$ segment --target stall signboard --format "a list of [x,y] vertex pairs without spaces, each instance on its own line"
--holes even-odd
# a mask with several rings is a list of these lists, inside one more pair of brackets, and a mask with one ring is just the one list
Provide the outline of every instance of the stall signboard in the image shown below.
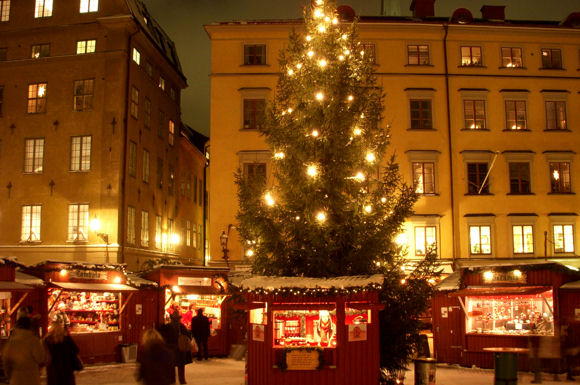
[[68,273],[69,278],[81,279],[86,280],[101,280],[105,281],[108,279],[108,275],[107,271],[80,270],[69,270]]
[[315,370],[319,368],[320,362],[320,354],[318,350],[304,349],[292,349],[287,352],[285,357],[286,361],[287,370]]
[[367,324],[362,323],[364,324],[356,324],[348,325],[348,337],[349,341],[353,342],[356,341],[366,341],[367,339]]
[[481,273],[483,276],[483,282],[486,284],[525,284],[527,278],[526,273],[516,269],[511,271],[485,271]]
[[576,308],[574,309],[575,321],[580,321],[580,308]]
[[212,285],[212,279],[208,277],[178,277],[178,285],[181,286],[208,286],[208,287]]

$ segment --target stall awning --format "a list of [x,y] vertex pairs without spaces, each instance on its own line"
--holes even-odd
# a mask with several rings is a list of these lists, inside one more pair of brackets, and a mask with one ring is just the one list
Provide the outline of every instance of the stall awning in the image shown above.
[[121,284],[90,283],[61,282],[52,282],[52,285],[65,289],[69,290],[86,291],[123,291],[127,292],[132,291],[137,291],[137,289],[127,285]]
[[497,287],[470,286],[449,294],[449,296],[484,296],[507,295],[525,295],[538,294],[553,289],[549,286],[519,286]]
[[580,289],[580,281],[572,281],[574,282],[570,282],[563,284],[561,287],[560,285],[560,289],[576,290]]
[[30,286],[16,282],[12,281],[0,281],[0,291],[32,291],[34,288]]

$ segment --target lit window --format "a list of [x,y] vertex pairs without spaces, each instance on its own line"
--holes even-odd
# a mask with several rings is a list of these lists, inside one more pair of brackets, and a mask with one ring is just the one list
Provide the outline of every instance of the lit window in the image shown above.
[[158,215],[156,215],[155,222],[155,246],[158,250],[162,248],[162,237],[163,239],[162,232],[162,217]]
[[526,101],[522,100],[505,100],[506,112],[506,130],[527,130],[526,105]]
[[479,46],[461,46],[461,66],[482,66],[482,62],[481,47]]
[[519,67],[523,67],[522,54],[522,48],[506,47],[501,47],[502,61],[502,66],[510,68]]
[[0,22],[5,22],[9,21],[10,7],[10,0],[0,0]]
[[244,45],[244,65],[266,65],[266,45]]
[[158,83],[159,88],[162,88],[160,89],[165,90],[165,80],[164,78],[160,76],[159,81],[159,85]]
[[175,129],[175,125],[174,121],[170,120],[168,122],[168,141],[169,145],[173,145],[174,143]]
[[[292,310],[277,310],[272,312],[273,322],[275,329],[274,348],[283,348],[295,343],[294,341],[304,341],[305,346],[320,346],[326,348],[336,348],[337,344],[337,323],[335,303],[332,303],[333,308],[326,310],[313,309],[309,310],[295,309],[301,304],[290,304]],[[306,304],[303,308],[307,308]]]
[[265,99],[244,99],[243,104],[244,111],[243,112],[243,129],[261,129],[263,126],[263,121],[265,109]]
[[469,226],[470,248],[470,254],[491,254],[491,226],[485,225],[473,225]]
[[542,63],[542,67],[548,69],[562,69],[562,58],[560,49],[541,49]]
[[94,53],[96,49],[96,40],[79,40],[81,41],[77,41],[77,48],[76,53],[79,54],[83,54]]
[[143,173],[142,178],[143,182],[148,183],[149,183],[150,173],[150,155],[149,151],[145,150],[143,150]]
[[549,165],[550,170],[551,192],[556,193],[571,193],[571,187],[570,162],[550,162]]
[[88,241],[89,208],[89,204],[70,204],[68,211],[68,232],[67,241]]
[[41,205],[23,205],[22,208],[21,238],[21,241],[26,242],[39,242],[41,239]]
[[420,194],[431,194],[435,193],[435,177],[434,173],[435,167],[434,163],[430,162],[416,162],[412,164],[413,172],[413,180],[415,191]]
[[130,110],[131,112],[131,116],[135,118],[138,118],[139,100],[139,90],[135,87],[133,85],[131,93],[131,106]]
[[136,177],[137,161],[137,145],[135,142],[131,141],[130,140],[129,147],[128,172],[129,176]]
[[510,162],[509,165],[510,191],[510,193],[515,194],[527,194],[531,192],[530,181],[530,167],[529,163],[525,162]]
[[425,256],[427,252],[431,250],[435,251],[436,245],[436,230],[435,226],[422,226],[418,227],[415,227],[415,256]]
[[141,60],[141,56],[140,51],[135,48],[133,48],[133,54],[132,58],[134,62],[138,65],[140,65]]
[[513,250],[514,254],[529,254],[534,253],[534,244],[533,225],[512,225],[513,246]]
[[429,52],[429,45],[408,45],[408,65],[430,65]]
[[136,212],[135,207],[129,206],[128,205],[127,214],[127,242],[130,244],[135,244],[136,238],[135,229],[136,221],[135,223],[136,217]]
[[191,245],[191,234],[192,236],[191,222],[192,221],[188,220],[186,222],[186,237],[185,235],[186,241],[186,246],[190,247]]
[[553,225],[553,233],[554,253],[574,253],[574,226],[570,224],[571,225]]
[[197,228],[196,224],[193,224],[192,241],[192,247],[195,249],[197,249],[197,243],[198,245],[197,238]]
[[174,250],[175,248],[175,243],[173,242],[173,238],[175,233],[175,229],[174,220],[168,217],[167,222],[167,232],[168,236],[167,239],[168,249],[170,250]]
[[488,169],[488,163],[477,162],[479,163],[468,163],[467,166],[468,193],[471,194],[489,193],[489,182],[486,178]]
[[486,119],[485,100],[464,100],[464,108],[465,128],[470,129],[486,129]]
[[81,0],[80,3],[80,13],[98,12],[98,0]]
[[28,114],[42,113],[46,112],[47,85],[47,83],[36,83],[34,84],[29,84],[28,87],[27,110]]
[[36,0],[35,5],[35,10],[34,17],[37,18],[41,18],[50,17],[52,16],[53,0]]
[[74,81],[73,86],[73,109],[76,111],[85,111],[93,109],[94,85],[94,79],[85,79],[83,80],[78,80]]
[[142,211],[141,220],[141,246],[146,247],[150,246],[149,245],[149,215],[148,211]]
[[[202,238],[203,236],[202,232],[202,228],[201,224],[198,224],[198,250],[200,250],[200,252],[203,248]],[[200,197],[200,201],[201,203],[201,199]]]
[[175,175],[173,166],[169,165],[168,168],[168,193],[171,195],[173,195],[174,191],[175,179]]
[[92,136],[75,136],[71,138],[71,152],[70,171],[89,171],[91,167],[91,156]]
[[566,101],[546,101],[545,105],[546,107],[546,130],[563,130],[567,129],[566,106]]
[[411,127],[413,129],[433,129],[432,120],[432,104],[431,100],[427,99],[415,99],[410,101]]
[[24,167],[24,173],[43,173],[44,142],[44,138],[35,138],[31,139],[26,139],[25,142]]
[[35,59],[43,57],[47,57],[50,56],[50,44],[39,44],[37,45],[32,45],[31,52],[31,58]]

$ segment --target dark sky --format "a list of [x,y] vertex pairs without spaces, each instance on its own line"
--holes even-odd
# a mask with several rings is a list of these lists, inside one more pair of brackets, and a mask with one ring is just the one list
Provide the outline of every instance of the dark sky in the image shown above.
[[[310,4],[309,0],[143,0],[152,15],[162,26],[176,44],[184,74],[187,78],[189,87],[182,92],[182,118],[184,122],[205,135],[209,135],[209,105],[210,41],[204,30],[203,25],[221,21],[298,18],[302,16],[301,11],[303,5]],[[580,0],[436,0],[435,5],[435,16],[445,17],[450,16],[456,8],[468,8],[476,18],[481,17],[480,9],[482,5],[505,5],[506,19],[545,20],[562,20],[571,13],[580,11]],[[379,15],[381,8],[381,0],[338,0],[338,5],[350,5],[358,15],[366,16]],[[383,0],[400,10],[400,15],[405,16],[410,15],[409,6],[412,0]]]

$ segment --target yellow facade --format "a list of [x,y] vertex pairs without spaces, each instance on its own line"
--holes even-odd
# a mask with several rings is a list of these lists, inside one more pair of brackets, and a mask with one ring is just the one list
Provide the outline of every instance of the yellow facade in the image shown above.
[[[377,79],[385,94],[383,125],[391,129],[392,141],[388,151],[396,155],[402,177],[409,184],[420,185],[424,192],[415,206],[415,215],[408,219],[402,235],[396,239],[405,245],[410,259],[421,256],[421,250],[435,242],[439,258],[450,265],[486,260],[552,258],[576,264],[579,244],[577,238],[579,200],[577,193],[579,181],[577,149],[580,144],[580,86],[580,29],[571,27],[574,23],[537,22],[525,23],[477,20],[464,24],[445,19],[422,20],[384,17],[360,17],[359,38],[369,52],[375,51]],[[236,225],[237,195],[233,174],[246,163],[265,162],[268,175],[270,154],[258,130],[244,128],[244,100],[273,98],[280,69],[277,60],[279,51],[284,48],[291,30],[301,31],[302,25],[295,21],[222,22],[205,26],[212,48],[211,94],[210,247],[213,261],[222,256],[218,235],[231,224]],[[255,52],[256,46],[265,47],[265,62],[244,65],[244,54]],[[229,247],[231,260],[242,262],[244,249],[231,233]],[[486,127],[470,128],[477,115]],[[555,57],[552,63],[541,61],[546,54]],[[557,62],[558,53],[561,57],[561,67]],[[554,109],[565,114],[554,115]]]
[[135,271],[150,257],[180,257],[179,246],[171,242],[182,232],[177,202],[180,185],[179,158],[180,92],[186,85],[173,43],[147,12],[141,2],[132,0],[92,1],[92,9],[82,10],[82,2],[34,2],[12,1],[0,24],[0,44],[6,57],[0,62],[1,111],[0,124],[0,185],[4,186],[0,207],[0,255],[15,256],[25,264],[49,260],[125,263]]

